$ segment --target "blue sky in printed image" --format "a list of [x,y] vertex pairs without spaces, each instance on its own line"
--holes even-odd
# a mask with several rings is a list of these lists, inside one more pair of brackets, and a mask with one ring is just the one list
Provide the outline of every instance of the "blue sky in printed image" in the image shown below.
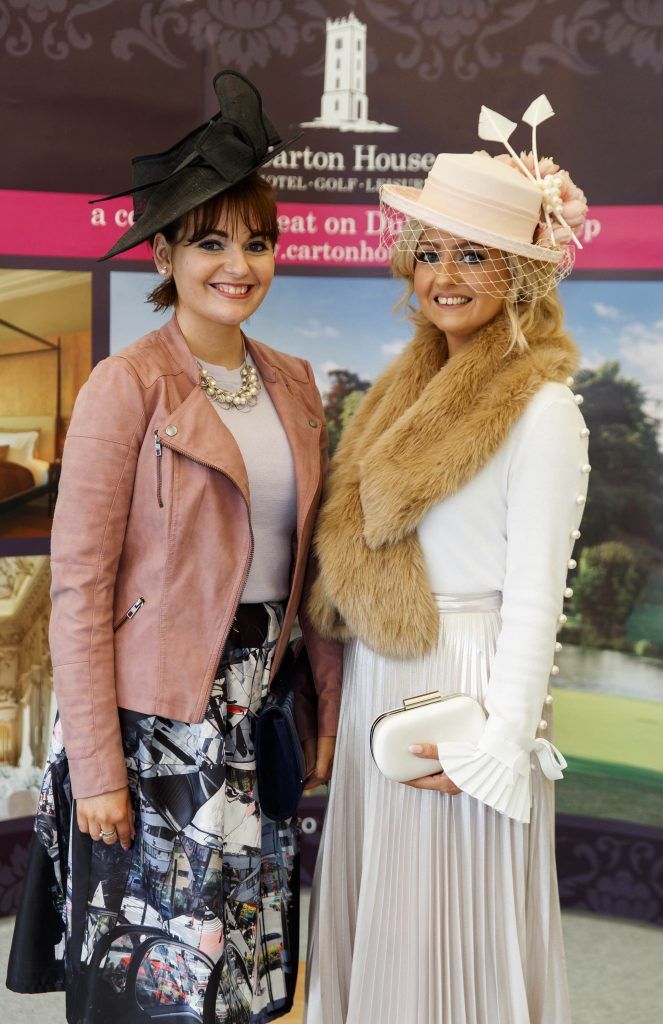
[[365,379],[372,380],[406,344],[411,335],[411,326],[402,314],[395,315],[392,310],[404,291],[404,284],[390,279],[376,278],[284,278],[276,279],[268,299],[248,324],[254,336],[288,352],[307,358],[313,366],[319,386],[324,390],[329,382],[327,371],[337,367],[353,370]]
[[[316,277],[277,276],[267,299],[246,327],[249,334],[270,345],[310,359],[322,391],[328,386],[327,371],[335,367],[349,368],[368,380],[374,378],[411,337],[411,326],[402,316],[393,314],[391,309],[403,292],[403,283],[386,278]],[[663,281],[569,281],[560,286],[569,330],[580,345],[584,365],[595,366],[607,360],[619,360],[624,374],[641,382],[649,398],[651,412],[655,412],[655,401],[663,402]],[[143,298],[157,279],[155,274],[111,273],[111,325],[112,351],[116,351],[166,319],[153,314]]]
[[623,375],[636,380],[641,384],[648,400],[647,407],[648,413],[663,421],[663,281],[572,281],[562,283],[561,293],[566,313],[567,326],[580,347],[583,365],[593,367],[607,360],[619,361]]

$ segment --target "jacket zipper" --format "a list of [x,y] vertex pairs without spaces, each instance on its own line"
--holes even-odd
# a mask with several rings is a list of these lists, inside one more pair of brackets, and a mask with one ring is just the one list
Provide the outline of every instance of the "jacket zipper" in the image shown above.
[[[159,439],[155,430],[155,448],[158,441],[159,447],[159,454],[161,454],[161,447],[167,447],[198,464],[215,471],[226,478],[233,486],[237,487],[236,483],[229,474],[225,473],[210,462],[197,458],[178,448]],[[246,506],[249,524],[250,541],[248,557],[238,594],[242,593],[252,565],[254,548],[254,536],[251,524],[249,504],[242,493],[242,498]],[[214,663],[215,671],[229,634],[239,601],[237,601],[231,620],[221,642],[218,646]],[[207,705],[211,691],[213,681],[213,677],[207,688],[204,702],[200,702],[196,713],[200,715],[200,707],[204,709]]]
[[162,490],[162,472],[161,468],[162,450],[162,445],[158,435],[158,431],[154,430],[154,443],[157,462],[157,498],[159,507],[163,509]]
[[115,632],[127,621],[133,618],[145,603],[145,598],[139,597],[134,603],[113,627],[113,631]]

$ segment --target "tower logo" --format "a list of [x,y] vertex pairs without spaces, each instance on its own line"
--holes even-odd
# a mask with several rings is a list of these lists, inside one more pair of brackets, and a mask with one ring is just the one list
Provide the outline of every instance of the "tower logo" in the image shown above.
[[337,19],[326,19],[326,45],[324,87],[320,116],[309,122],[302,122],[300,127],[332,129],[356,132],[395,132],[399,130],[396,126],[370,120],[368,116],[368,97],[366,91],[366,26],[351,12],[348,16]]

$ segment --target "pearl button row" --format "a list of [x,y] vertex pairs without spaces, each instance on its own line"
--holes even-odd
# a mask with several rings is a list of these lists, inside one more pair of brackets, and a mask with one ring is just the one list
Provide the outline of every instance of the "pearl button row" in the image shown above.
[[[579,529],[575,528],[570,531],[570,538],[575,542],[582,536]],[[566,586],[563,593],[565,599],[572,599],[574,591],[570,586]],[[584,475],[588,475],[591,471],[591,465],[587,462],[580,467],[580,472]],[[561,628],[568,620],[567,615],[562,612],[558,617],[557,622]],[[578,495],[575,500],[576,505],[582,508],[586,502],[586,496]],[[577,569],[577,561],[573,558],[568,558],[567,563],[568,570]],[[581,438],[586,439],[590,433],[589,428],[583,426],[579,432]],[[560,672],[559,666],[553,663],[550,673],[552,677],[558,676]],[[539,731],[545,731],[549,726],[543,718],[539,724]],[[582,395],[574,395],[574,401],[578,406],[582,404],[584,400]],[[545,698],[545,705],[550,706],[553,702],[553,697],[549,692]],[[567,387],[572,388],[575,382],[573,377],[567,377],[566,382]],[[562,643],[556,640],[554,649],[557,654],[562,650]]]
[[[572,388],[576,382],[572,376],[567,377],[565,382],[568,388]],[[581,405],[584,400],[583,396],[579,394],[573,396],[573,399],[577,405]]]
[[[548,723],[546,719],[542,718],[541,719],[538,726],[538,732],[545,732],[548,728]],[[545,696],[544,705],[548,707],[551,707],[554,701],[553,696],[549,693]]]

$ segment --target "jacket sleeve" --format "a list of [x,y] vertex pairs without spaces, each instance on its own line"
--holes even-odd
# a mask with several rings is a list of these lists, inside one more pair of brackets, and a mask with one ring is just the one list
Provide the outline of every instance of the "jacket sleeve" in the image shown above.
[[137,460],[145,429],[144,390],[124,360],[113,356],[97,365],[77,398],[65,445],[51,541],[52,599],[50,638],[55,688],[75,799],[101,794],[123,787],[127,782],[115,689],[113,633],[113,611],[115,580],[131,501]]
[[[343,662],[343,642],[323,638],[313,627],[307,613],[309,593],[317,574],[317,563],[312,547],[311,549],[299,611],[299,620],[309,656],[313,679],[302,680],[297,692],[296,709],[297,727],[302,740],[323,736],[336,736],[340,709]],[[328,448],[328,435],[322,402],[318,393],[311,366],[307,363],[307,370],[312,388],[317,397],[322,426],[320,434],[320,456],[323,491],[329,463]]]
[[507,557],[501,614],[502,623],[486,697],[487,724],[477,747],[456,741],[439,746],[439,758],[445,772],[460,789],[514,819],[525,823],[530,821],[531,771],[541,769],[551,779],[561,778],[566,761],[543,735],[548,723],[542,719],[549,678],[553,665],[557,630],[560,625],[568,562],[584,507],[588,479],[587,446],[583,419],[571,395],[548,404],[538,415],[515,450],[509,467],[507,485]]

